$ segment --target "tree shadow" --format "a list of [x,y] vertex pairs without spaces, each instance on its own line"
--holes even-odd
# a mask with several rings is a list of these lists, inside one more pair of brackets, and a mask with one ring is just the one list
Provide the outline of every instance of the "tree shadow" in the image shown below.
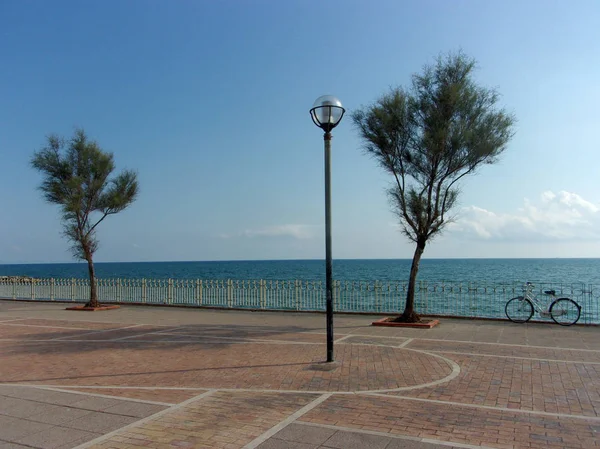
[[[0,383],[51,382],[80,381],[85,378],[97,380],[115,378],[127,379],[136,376],[198,374],[211,371],[280,368],[315,364],[314,352],[310,352],[305,359],[296,363],[293,359],[303,344],[316,345],[323,348],[323,359],[325,359],[326,334],[312,333],[324,329],[295,326],[234,326],[194,324],[168,327],[136,327],[102,330],[58,329],[54,332],[32,332],[20,336],[16,333],[13,340],[0,340],[0,357],[4,360],[0,369]],[[272,364],[267,362],[269,350],[257,345],[279,345]],[[229,356],[222,352],[236,345],[242,348],[242,352],[235,351]],[[167,368],[170,353],[177,361],[172,370]],[[140,356],[130,355],[131,351],[145,353]],[[162,359],[153,363],[152,356]],[[177,364],[183,364],[185,368],[177,369]],[[210,361],[204,366],[203,357]],[[260,358],[253,357],[260,351]],[[223,366],[213,366],[216,362]]]
[[4,336],[0,336],[0,353],[40,355],[50,354],[88,353],[109,348],[132,347],[139,351],[161,348],[177,348],[192,345],[199,346],[203,349],[223,348],[238,343],[264,343],[273,342],[273,344],[305,344],[326,343],[324,329],[295,326],[269,326],[192,324],[177,326],[159,326],[147,325],[125,328],[91,330],[75,329],[63,329],[51,331],[49,326],[47,332],[32,332],[22,335],[16,334],[11,336],[9,331]]

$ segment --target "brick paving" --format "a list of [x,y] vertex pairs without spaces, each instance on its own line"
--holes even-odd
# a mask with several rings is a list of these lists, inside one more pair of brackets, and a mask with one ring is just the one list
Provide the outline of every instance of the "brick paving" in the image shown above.
[[499,407],[588,416],[600,416],[600,365],[587,365],[583,363],[548,362],[533,360],[451,355],[445,354],[459,364],[461,372],[455,379],[439,386],[398,393],[403,396],[412,396],[420,398],[477,404]]
[[121,341],[88,342],[63,340],[24,344],[0,345],[0,356],[4,361],[2,376],[3,382],[91,386],[100,385],[147,386],[254,389],[317,391],[352,391],[390,389],[413,386],[440,380],[452,373],[452,366],[442,359],[430,355],[388,347],[356,345],[339,345],[336,357],[340,364],[339,369],[330,372],[310,369],[323,359],[323,345],[299,345],[251,343],[238,344],[234,341],[204,341],[181,343],[137,342],[130,339]]
[[526,358],[535,358],[549,360],[576,361],[596,363],[600,363],[600,351],[592,351],[584,349],[565,349],[503,345],[460,342],[434,341],[422,339],[413,339],[406,347],[413,349],[450,353],[454,352],[487,355]]
[[[128,307],[100,315],[65,312],[59,304],[0,302],[0,393],[0,448],[68,449],[73,447],[107,449],[212,447],[223,448],[329,448],[444,449],[450,447],[591,449],[600,446],[600,328],[465,321],[444,319],[439,327],[430,330],[370,328],[371,317],[336,316],[336,365],[326,371],[321,363],[325,352],[322,315],[208,311],[204,310]],[[51,424],[44,419],[44,410],[58,410],[67,420],[88,412],[102,414],[102,426],[83,422]],[[73,411],[70,403],[52,404],[46,400],[77,396],[80,412]],[[55,385],[68,392],[44,390]]]
[[170,413],[125,430],[114,436],[91,447],[95,449],[134,449],[140,447],[155,449],[161,449],[167,447],[190,448],[217,448],[230,449],[243,447],[318,396],[307,394],[288,394],[241,392],[217,392],[211,395],[190,403]]
[[350,397],[338,395],[330,398],[319,407],[300,418],[300,421],[376,431],[386,433],[433,439],[455,443],[490,446],[496,448],[587,448],[600,447],[600,421],[546,416],[513,412],[408,400],[400,398],[354,396]]

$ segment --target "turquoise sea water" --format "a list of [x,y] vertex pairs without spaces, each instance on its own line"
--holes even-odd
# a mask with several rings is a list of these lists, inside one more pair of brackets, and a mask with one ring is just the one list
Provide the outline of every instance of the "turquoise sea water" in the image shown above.
[[[423,259],[419,273],[419,280],[475,282],[483,281],[509,283],[530,281],[534,282],[570,284],[575,283],[600,284],[600,259]],[[160,262],[96,263],[97,276],[101,278],[193,279],[276,280],[324,280],[324,260],[291,260],[287,261],[234,261],[212,262]],[[408,277],[411,261],[407,259],[398,259],[372,260],[334,260],[334,278],[341,281],[352,280],[406,281]],[[0,275],[24,275],[40,278],[87,278],[87,266],[84,262],[68,264],[46,264],[0,265]]]

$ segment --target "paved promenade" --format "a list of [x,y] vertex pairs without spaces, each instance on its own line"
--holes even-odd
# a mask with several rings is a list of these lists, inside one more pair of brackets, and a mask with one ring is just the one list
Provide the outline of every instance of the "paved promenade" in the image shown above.
[[324,315],[311,314],[221,311],[177,308],[127,307],[107,312],[67,312],[64,304],[0,301],[0,449],[33,449],[287,448],[296,449],[335,448],[439,449],[458,448],[600,448],[600,328],[576,326],[565,328],[551,324],[520,325],[504,322],[443,319],[441,325],[431,330],[370,327],[373,317],[341,315],[335,317],[335,366],[321,363],[325,356]]

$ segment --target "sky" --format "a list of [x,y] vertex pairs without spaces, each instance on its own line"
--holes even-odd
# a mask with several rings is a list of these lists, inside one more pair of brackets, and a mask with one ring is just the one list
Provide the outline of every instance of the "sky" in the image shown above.
[[[411,76],[441,53],[461,50],[478,61],[476,82],[501,92],[500,106],[517,116],[515,135],[498,164],[485,167],[462,183],[456,221],[426,247],[424,258],[560,257],[600,257],[600,107],[600,2],[594,0],[573,2],[546,0],[513,1],[443,0],[396,1],[226,0],[217,2],[198,0],[54,1],[0,0],[0,263],[72,262],[68,244],[62,236],[58,206],[45,203],[37,189],[41,178],[28,164],[33,153],[44,145],[48,133],[69,136],[80,126],[106,150],[114,153],[117,170],[127,168],[139,172],[140,198],[126,211],[108,218],[99,227],[97,261],[311,259],[324,257],[323,133],[311,122],[308,111],[317,97],[329,93],[340,98],[349,113],[374,101],[391,87],[408,85]],[[414,247],[400,232],[384,191],[391,180],[363,151],[356,131],[347,115],[333,132],[332,151],[333,258],[412,258]]]

